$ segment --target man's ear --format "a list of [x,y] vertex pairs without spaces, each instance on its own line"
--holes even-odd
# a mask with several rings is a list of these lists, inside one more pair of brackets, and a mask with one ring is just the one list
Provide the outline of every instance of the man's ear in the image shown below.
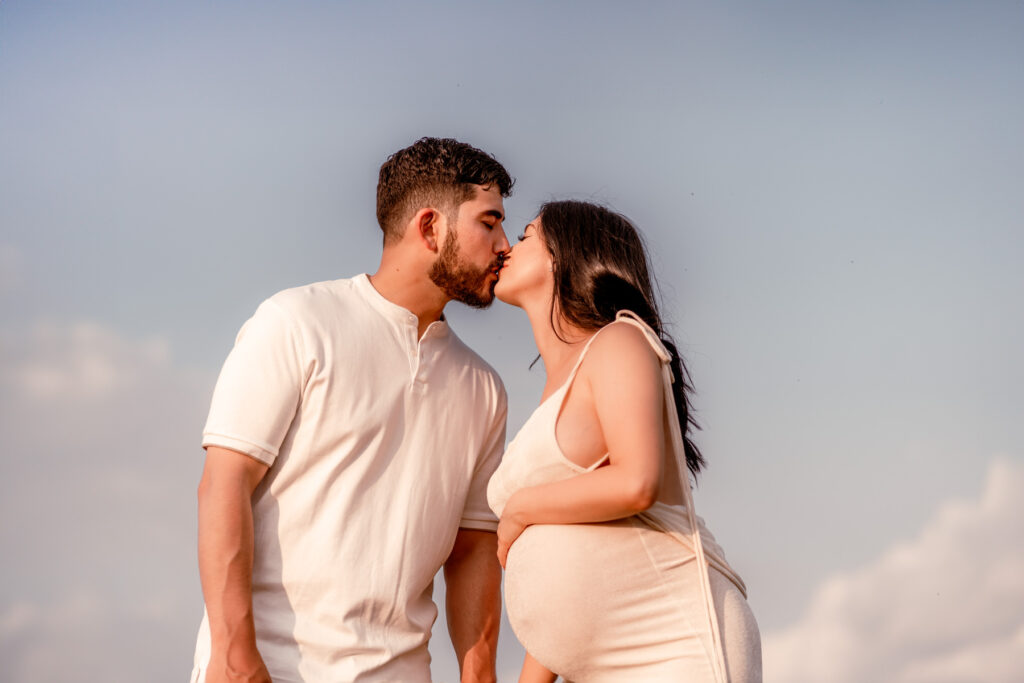
[[426,207],[417,211],[412,220],[412,224],[423,244],[430,250],[435,252],[439,251],[440,238],[439,227],[441,213],[435,209]]

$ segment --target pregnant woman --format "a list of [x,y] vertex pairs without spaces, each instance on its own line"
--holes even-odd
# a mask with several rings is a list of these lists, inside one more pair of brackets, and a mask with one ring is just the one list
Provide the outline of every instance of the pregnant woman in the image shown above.
[[742,682],[761,681],[760,640],[757,625],[746,601],[744,584],[726,562],[722,550],[694,512],[689,483],[704,461],[687,434],[694,423],[689,407],[687,375],[675,347],[665,335],[652,290],[645,250],[637,230],[625,217],[590,203],[566,201],[545,204],[511,251],[500,274],[495,296],[527,312],[547,375],[542,402],[515,437],[488,487],[489,503],[499,517],[499,558],[505,568],[506,609],[514,630],[527,652],[519,683],[552,682],[558,675],[575,683],[617,683],[639,681]]

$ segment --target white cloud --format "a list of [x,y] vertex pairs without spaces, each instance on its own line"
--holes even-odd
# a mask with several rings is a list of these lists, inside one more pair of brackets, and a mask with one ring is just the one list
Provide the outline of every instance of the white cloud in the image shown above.
[[76,590],[57,600],[16,603],[0,614],[0,658],[4,663],[3,680],[39,683],[58,683],[85,680],[124,681],[181,680],[186,679],[190,665],[188,643],[190,634],[182,633],[179,626],[165,614],[153,613],[146,605],[118,604],[90,590]]
[[165,339],[155,338],[139,341],[125,339],[106,327],[90,322],[63,324],[40,321],[23,333],[9,332],[2,338],[5,354],[0,378],[7,388],[32,399],[93,399],[110,396],[116,391],[136,386],[155,371],[163,371],[169,366],[169,344]]
[[[0,430],[4,435],[5,458],[12,467],[31,467],[31,461],[45,462],[46,466],[86,466],[90,472],[95,464],[119,460],[134,467],[157,455],[178,455],[187,449],[197,452],[202,416],[208,404],[213,377],[173,363],[169,341],[161,337],[132,338],[111,327],[91,321],[62,322],[39,319],[27,326],[0,328]],[[136,449],[146,449],[145,456]]]
[[10,639],[35,629],[43,628],[48,629],[58,628],[65,629],[86,629],[104,620],[105,605],[95,593],[80,591],[55,604],[45,607],[26,601],[16,603],[0,616],[0,637],[4,640]]
[[765,679],[779,683],[828,682],[833,683],[958,683],[962,682],[1009,683],[1024,680],[1024,495],[1024,462],[998,458],[991,464],[984,489],[979,500],[949,502],[940,509],[917,539],[893,547],[872,563],[856,571],[835,576],[822,583],[803,617],[791,627],[764,635]]
[[160,338],[138,340],[95,322],[48,322],[0,331],[0,546],[5,550],[0,569],[0,660],[3,664],[2,680],[52,682],[102,678],[106,681],[169,681],[186,679],[202,605],[195,559],[195,488],[202,462],[199,436],[213,378],[173,363],[169,345]]

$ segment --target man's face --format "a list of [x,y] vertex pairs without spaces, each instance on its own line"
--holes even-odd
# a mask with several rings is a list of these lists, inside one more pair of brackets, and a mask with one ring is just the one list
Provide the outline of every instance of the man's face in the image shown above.
[[503,254],[509,249],[509,243],[503,229],[504,209],[501,194],[495,185],[486,189],[478,186],[473,198],[461,204],[457,210],[457,216],[451,216],[446,219],[448,229],[438,257],[429,271],[430,278],[450,298],[478,308],[485,308],[494,301],[494,287],[497,282]]

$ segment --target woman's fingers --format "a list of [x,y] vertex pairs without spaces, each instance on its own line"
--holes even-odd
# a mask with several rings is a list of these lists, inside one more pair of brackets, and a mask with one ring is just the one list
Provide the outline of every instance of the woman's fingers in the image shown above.
[[526,527],[510,520],[507,516],[503,516],[499,521],[499,525],[497,530],[498,546],[497,556],[503,569],[506,563],[508,553],[511,546],[518,538]]
[[508,550],[508,546],[504,544],[499,541],[497,553],[497,557],[503,570],[505,567]]
[[507,541],[499,534],[497,548],[497,556],[500,564],[503,569],[505,568],[507,557],[511,544],[511,542]]

